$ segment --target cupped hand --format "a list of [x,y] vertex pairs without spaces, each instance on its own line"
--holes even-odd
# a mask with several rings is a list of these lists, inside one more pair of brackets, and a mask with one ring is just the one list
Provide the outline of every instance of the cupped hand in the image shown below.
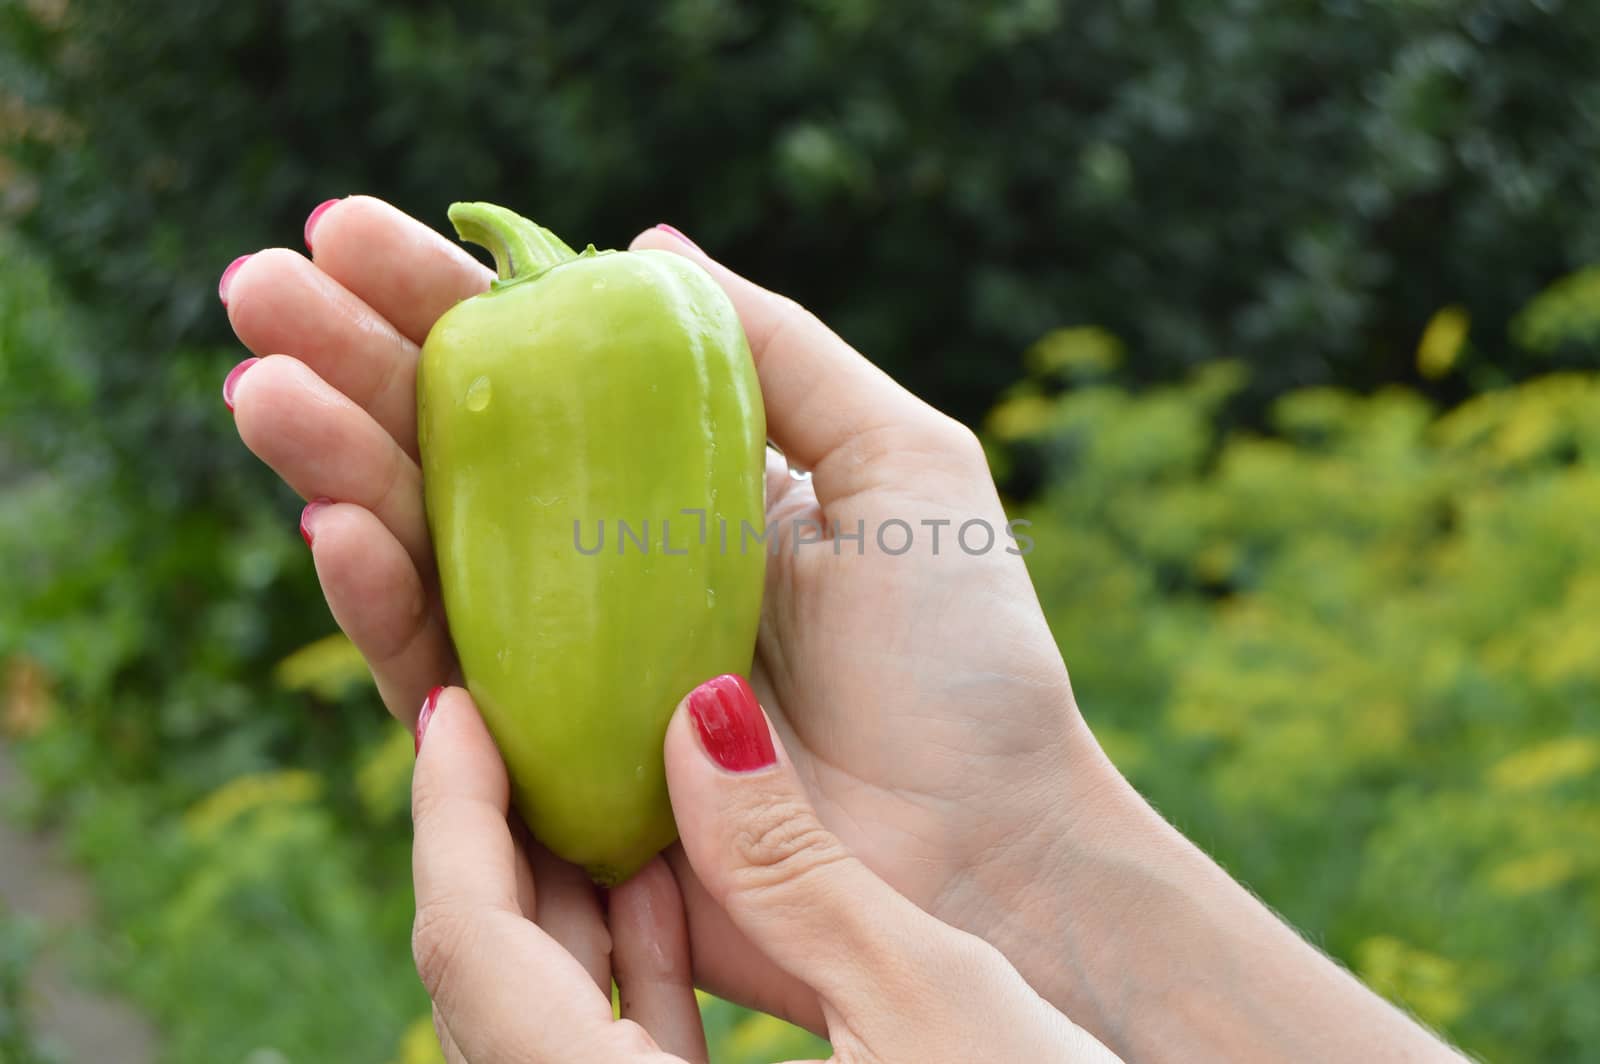
[[[685,852],[706,891],[758,948],[817,992],[836,1061],[1112,1062],[1114,1055],[1042,1000],[992,946],[929,916],[868,871],[822,823],[748,686],[738,677],[720,677],[691,692],[672,719],[664,746],[669,784]],[[519,837],[508,815],[509,786],[503,763],[467,692],[451,687],[431,700],[413,781],[416,962],[432,1000],[441,1043],[451,1064],[470,1060],[705,1061],[708,1056],[693,988],[684,913],[674,877],[659,859],[608,895],[610,936],[592,897],[565,867]],[[609,990],[615,978],[622,1017],[614,1020]],[[566,941],[544,929],[552,924],[566,929]]]
[[[1037,858],[1071,818],[1086,818],[1112,774],[1079,718],[1068,681],[974,435],[901,388],[798,305],[738,277],[672,231],[657,227],[632,243],[684,255],[703,265],[731,296],[749,338],[765,399],[770,435],[786,457],[768,454],[768,518],[775,537],[752,681],[820,823],[916,908],[1001,946],[1037,986],[1052,979],[1021,941],[1024,914],[1050,892]],[[313,259],[280,248],[261,252],[229,269],[222,292],[235,331],[260,360],[231,375],[226,392],[244,443],[311,503],[302,522],[331,611],[369,663],[387,706],[408,724],[430,686],[459,678],[439,600],[423,510],[415,433],[415,369],[419,345],[440,313],[487,286],[491,274],[454,243],[379,200],[356,196],[334,203],[307,226]],[[757,943],[675,846],[667,855],[682,891],[695,977],[715,992],[822,1031],[826,994]]]

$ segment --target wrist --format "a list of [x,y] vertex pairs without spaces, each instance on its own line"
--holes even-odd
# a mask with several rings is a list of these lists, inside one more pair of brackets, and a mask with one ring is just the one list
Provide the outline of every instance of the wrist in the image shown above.
[[1017,827],[940,898],[938,915],[994,944],[1040,995],[1079,1024],[1098,1032],[1106,1028],[1096,1014],[1115,1007],[1098,984],[1096,973],[1108,942],[1123,920],[1129,871],[1156,860],[1176,834],[1145,802],[1106,757],[1073,708],[1062,760],[1043,774],[1027,799],[1028,816],[1017,818]]
[[1126,1059],[1188,1061],[1462,1059],[1311,946],[1160,816],[1114,768],[1079,721],[1061,786],[1043,802],[1031,828],[974,873],[964,927],[995,945],[1042,997]]

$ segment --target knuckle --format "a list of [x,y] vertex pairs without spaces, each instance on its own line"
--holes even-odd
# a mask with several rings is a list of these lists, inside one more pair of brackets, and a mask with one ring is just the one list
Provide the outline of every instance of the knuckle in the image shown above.
[[435,634],[435,618],[427,611],[425,597],[420,585],[402,591],[404,584],[397,579],[391,586],[396,589],[394,622],[387,627],[375,628],[368,641],[370,647],[361,649],[370,668],[375,672],[388,671],[414,660],[421,660],[431,637]]
[[452,975],[459,959],[469,947],[471,924],[457,909],[444,904],[435,903],[419,907],[413,924],[412,943],[413,958],[420,978],[431,999],[438,1001],[449,993]]
[[1019,978],[1010,963],[998,948],[975,935],[946,925],[933,928],[925,941],[930,953],[923,966],[928,976],[938,984],[953,989],[963,987],[998,987],[1009,988]]
[[412,380],[401,376],[402,370],[412,369],[413,364],[409,359],[393,358],[388,360],[376,377],[367,387],[363,405],[377,405],[389,400],[390,395],[402,400],[412,397],[404,393],[407,386],[413,384]]
[[413,776],[411,809],[413,825],[419,825],[430,821],[443,799],[431,781],[430,774],[417,770]]
[[939,447],[955,458],[964,462],[986,462],[981,441],[970,427],[952,417],[940,413],[935,415],[935,422],[930,428],[932,437]]
[[791,297],[769,292],[770,300],[768,304],[769,318],[764,334],[750,335],[753,356],[758,363],[764,361],[765,354],[786,345],[793,334],[815,319],[811,312]]
[[618,1059],[634,1060],[639,1057],[647,1057],[660,1052],[658,1044],[643,1026],[630,1018],[623,1018],[612,1024],[609,1030]]
[[384,467],[376,480],[377,489],[372,497],[372,504],[367,508],[382,520],[385,515],[405,513],[405,504],[411,501],[414,495],[420,496],[419,486],[414,483],[413,467],[405,454],[397,446],[386,450]]
[[774,293],[772,297],[772,305],[779,319],[790,324],[796,324],[817,321],[816,316],[808,308],[792,297],[784,294]]
[[920,464],[935,461],[941,466],[955,468],[965,477],[978,467],[987,469],[987,461],[981,442],[975,432],[963,423],[915,400],[915,405],[905,417],[884,423],[875,430],[860,433],[852,442],[852,457],[855,464],[908,461]]
[[819,823],[812,811],[796,799],[775,801],[763,809],[759,821],[740,829],[734,836],[733,845],[737,871],[732,885],[734,893],[747,898],[791,889],[849,858],[839,841]]

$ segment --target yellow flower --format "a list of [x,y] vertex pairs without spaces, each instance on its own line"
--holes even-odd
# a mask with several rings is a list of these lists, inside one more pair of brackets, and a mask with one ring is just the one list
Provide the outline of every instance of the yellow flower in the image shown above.
[[1002,402],[991,411],[988,418],[988,428],[999,439],[1008,441],[1020,439],[1035,434],[1048,425],[1055,410],[1055,404],[1048,399],[1037,395],[1020,395]]
[[400,1040],[397,1055],[392,1064],[446,1064],[430,1015],[415,1020],[407,1027]]
[[1074,377],[1103,375],[1119,366],[1124,356],[1124,345],[1113,333],[1096,326],[1080,326],[1055,329],[1040,339],[1025,353],[1024,360],[1029,372],[1038,375],[1061,373]]
[[1500,863],[1490,872],[1489,881],[1491,888],[1498,894],[1509,897],[1517,897],[1556,887],[1568,881],[1576,871],[1576,864],[1571,853],[1555,848]]
[[371,681],[365,659],[343,633],[335,633],[296,650],[277,664],[274,675],[278,683],[287,690],[296,691],[308,690],[320,697],[331,700],[340,696],[350,687]]
[[1489,783],[1495,789],[1508,792],[1520,792],[1540,789],[1565,780],[1586,775],[1600,765],[1600,741],[1592,737],[1573,735],[1540,743],[1502,758],[1489,771]]
[[1419,373],[1426,379],[1438,379],[1444,376],[1453,368],[1463,348],[1470,329],[1470,317],[1465,309],[1459,306],[1451,306],[1440,310],[1432,318],[1426,327],[1417,348],[1416,362]]
[[237,777],[215,790],[189,809],[183,817],[184,826],[192,835],[203,836],[217,833],[239,818],[256,809],[273,805],[298,804],[314,800],[321,791],[321,780],[315,773],[302,770],[286,770],[281,772],[253,774]]
[[356,789],[364,808],[375,818],[394,814],[405,808],[409,798],[410,782],[415,757],[413,737],[405,728],[395,725],[387,730],[385,738],[368,751],[357,768],[355,775]]
[[1420,1018],[1434,1025],[1446,1025],[1463,1013],[1468,1003],[1457,965],[1449,959],[1413,946],[1393,936],[1375,935],[1361,942],[1356,948],[1357,970],[1365,981],[1380,993],[1411,1008]]

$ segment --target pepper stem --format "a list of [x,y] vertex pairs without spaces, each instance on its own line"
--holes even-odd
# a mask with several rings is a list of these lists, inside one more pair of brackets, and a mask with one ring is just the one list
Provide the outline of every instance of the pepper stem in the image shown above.
[[448,216],[461,240],[484,247],[493,254],[499,283],[525,279],[579,256],[551,231],[503,207],[484,202],[456,202],[449,207]]

